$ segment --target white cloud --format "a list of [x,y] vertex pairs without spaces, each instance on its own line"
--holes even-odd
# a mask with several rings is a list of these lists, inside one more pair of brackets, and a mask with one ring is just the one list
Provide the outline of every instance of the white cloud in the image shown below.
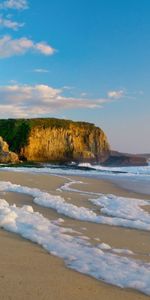
[[123,90],[112,90],[114,91],[109,91],[107,95],[108,95],[109,98],[113,98],[117,99],[121,98],[125,95],[125,91]]
[[0,118],[9,117],[29,117],[46,116],[51,113],[56,112],[59,110],[68,109],[90,108],[88,109],[96,108],[101,108],[104,103],[110,102],[110,99],[88,99],[82,98],[68,97],[63,95],[63,90],[54,88],[46,85],[37,85],[33,86],[29,85],[21,85],[15,84],[17,85],[0,86]]
[[13,79],[12,79],[8,82],[11,84],[17,84],[17,80]]
[[10,29],[17,30],[25,25],[23,24],[25,23],[19,23],[11,20],[7,18],[5,18],[1,16],[0,17],[0,27],[5,27]]
[[33,72],[38,73],[49,73],[49,70],[40,68],[36,69],[34,69]]
[[64,88],[62,89],[70,91],[76,88],[73,86],[66,86],[68,85],[62,87]]
[[44,54],[45,55],[52,55],[53,54],[55,50],[50,46],[46,43],[44,42],[40,42],[42,43],[38,43],[34,44],[35,49],[40,52]]
[[87,96],[87,93],[86,92],[82,92],[81,95],[83,97]]
[[4,35],[0,40],[0,58],[4,58],[9,57],[16,55],[22,55],[30,51],[35,51],[48,56],[54,54],[55,50],[54,48],[44,42],[37,43],[28,38],[24,37],[18,39],[14,39],[10,36],[8,35]]
[[0,9],[10,9],[23,10],[28,8],[28,1],[26,0],[5,0],[7,1],[2,1],[4,2],[0,3]]

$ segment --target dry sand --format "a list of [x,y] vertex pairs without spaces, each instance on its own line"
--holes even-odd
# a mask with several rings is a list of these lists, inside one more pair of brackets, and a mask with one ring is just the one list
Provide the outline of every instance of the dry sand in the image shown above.
[[[98,299],[107,300],[141,300],[150,298],[133,290],[122,289],[106,284],[66,268],[62,260],[51,255],[46,252],[39,246],[21,238],[16,235],[0,230],[0,300],[35,300],[33,299],[42,300],[100,300]],[[136,257],[145,260],[149,259],[143,254],[150,253],[149,232],[128,229],[84,222],[76,221],[66,217],[62,216],[65,222],[62,226],[71,227],[89,237],[91,242],[95,244],[98,243],[94,238],[100,238],[102,242],[107,243],[116,248],[127,248],[137,253]],[[90,207],[90,203],[85,200],[89,197],[86,195],[81,195],[69,192],[56,192],[56,189],[66,182],[64,178],[48,175],[28,174],[0,171],[0,180],[7,181],[32,187],[37,187],[43,190],[49,191],[53,194],[61,194],[67,200],[80,206],[84,203],[84,206]],[[79,178],[75,177],[76,180],[81,180],[86,184],[82,185],[76,184],[76,188],[89,191],[104,193],[110,193],[123,196],[146,199],[150,198],[147,196],[130,192],[117,187],[113,184],[102,180]],[[19,206],[26,204],[32,205],[35,211],[39,211],[48,218],[53,219],[60,217],[57,213],[52,210],[37,206],[32,201],[32,197],[15,193],[6,193],[4,197],[9,203],[15,203]],[[87,228],[86,232],[83,227]]]

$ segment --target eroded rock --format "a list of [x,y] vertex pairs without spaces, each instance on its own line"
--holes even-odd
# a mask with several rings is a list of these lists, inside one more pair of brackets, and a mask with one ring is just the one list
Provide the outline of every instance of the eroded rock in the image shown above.
[[2,137],[0,137],[0,163],[14,163],[19,162],[19,159],[17,154],[13,152],[9,151],[9,147],[7,143],[4,141]]

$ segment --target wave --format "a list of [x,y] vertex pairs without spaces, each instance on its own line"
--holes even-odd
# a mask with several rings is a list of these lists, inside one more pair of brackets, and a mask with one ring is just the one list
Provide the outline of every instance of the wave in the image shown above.
[[112,172],[124,173],[141,175],[145,174],[146,175],[150,175],[150,165],[146,166],[134,166],[118,167],[107,167],[99,165],[92,164],[88,163],[81,163],[77,165],[80,167],[85,167],[94,170],[101,171]]

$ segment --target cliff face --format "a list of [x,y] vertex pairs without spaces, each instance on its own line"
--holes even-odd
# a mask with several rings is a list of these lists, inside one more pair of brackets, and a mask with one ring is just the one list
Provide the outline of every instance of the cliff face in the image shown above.
[[94,128],[88,131],[86,127],[70,126],[70,129],[56,128],[42,128],[36,127],[32,129],[29,136],[28,145],[21,149],[21,156],[25,157],[27,160],[42,161],[57,161],[61,162],[66,161],[104,161],[108,157],[109,149],[108,143],[105,135],[99,128]]
[[8,144],[4,141],[2,137],[0,137],[0,163],[15,163],[19,161],[18,155],[10,151],[9,150]]
[[66,120],[52,119],[31,119],[29,120],[0,120],[0,133],[10,145],[10,149],[18,153],[20,158],[23,158],[29,161],[46,161],[58,162],[75,161],[104,162],[108,157],[110,152],[108,143],[106,137],[104,133],[100,128],[96,127],[92,124],[79,122],[74,122]]

